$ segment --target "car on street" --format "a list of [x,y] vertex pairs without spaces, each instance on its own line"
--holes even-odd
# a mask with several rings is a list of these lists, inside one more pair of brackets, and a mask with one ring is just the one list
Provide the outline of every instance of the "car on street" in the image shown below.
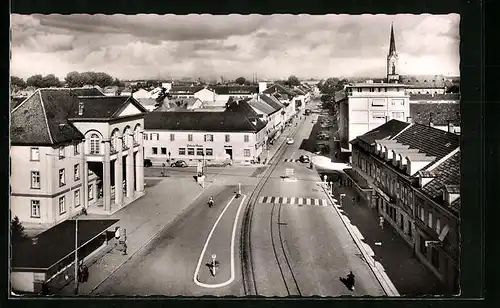
[[152,165],[153,165],[151,160],[149,159],[144,159],[144,167],[152,167]]
[[286,143],[290,145],[294,143],[294,140],[291,138],[287,138],[286,141]]
[[308,155],[303,155],[299,157],[299,161],[303,163],[309,163],[310,161],[310,159]]
[[322,132],[318,134],[317,137],[318,140],[329,140],[330,138],[330,137],[327,133],[323,132]]
[[169,166],[173,167],[188,167],[187,163],[185,161],[181,160],[178,160],[176,161]]

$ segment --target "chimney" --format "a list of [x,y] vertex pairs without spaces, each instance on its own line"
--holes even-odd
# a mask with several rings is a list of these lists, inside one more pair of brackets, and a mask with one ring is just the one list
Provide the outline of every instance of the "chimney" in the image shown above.
[[32,239],[32,243],[33,245],[37,245],[38,243],[38,237],[33,237]]
[[84,106],[83,102],[79,102],[78,105],[78,115],[81,116],[83,115],[84,107]]
[[434,127],[434,123],[430,122],[429,125],[430,127]]
[[406,120],[407,123],[412,123],[412,117],[407,117]]
[[454,133],[454,127],[453,123],[450,122],[452,121],[448,121],[448,132],[450,133]]

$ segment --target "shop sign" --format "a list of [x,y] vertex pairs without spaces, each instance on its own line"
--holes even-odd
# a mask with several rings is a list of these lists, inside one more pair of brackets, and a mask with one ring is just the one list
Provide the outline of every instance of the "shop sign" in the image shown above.
[[185,147],[203,147],[203,145],[196,144],[196,145],[189,144]]

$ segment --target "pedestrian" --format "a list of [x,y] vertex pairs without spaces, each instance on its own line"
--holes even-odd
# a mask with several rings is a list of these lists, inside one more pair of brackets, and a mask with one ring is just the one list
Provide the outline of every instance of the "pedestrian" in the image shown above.
[[88,281],[89,273],[88,267],[85,265],[83,265],[82,270],[82,279],[83,281],[81,282],[86,282]]
[[116,227],[115,230],[115,247],[117,246],[120,240],[120,227]]
[[82,275],[82,270],[80,265],[79,264],[77,271],[77,278],[78,282],[81,282],[79,283],[83,282]]
[[384,226],[384,219],[382,215],[380,215],[379,220],[379,225],[382,230]]
[[348,288],[352,291],[354,291],[355,283],[355,277],[351,270],[350,272],[347,276],[347,282]]

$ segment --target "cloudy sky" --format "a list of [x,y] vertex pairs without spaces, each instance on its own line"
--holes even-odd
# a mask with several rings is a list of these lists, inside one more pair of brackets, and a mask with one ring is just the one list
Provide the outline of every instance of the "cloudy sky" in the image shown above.
[[383,77],[386,73],[386,58],[389,47],[390,25],[394,24],[397,51],[399,55],[399,74],[434,74],[459,75],[459,15],[306,15],[229,15],[223,16],[201,15],[88,15],[84,14],[66,15],[24,15],[12,14],[11,19],[12,39],[11,74],[25,78],[35,74],[47,74],[52,73],[61,78],[71,71],[103,71],[122,79],[161,78],[173,77],[234,78],[241,76],[251,80],[254,72],[259,78],[283,78],[293,74],[301,78],[318,77],[349,76]]

